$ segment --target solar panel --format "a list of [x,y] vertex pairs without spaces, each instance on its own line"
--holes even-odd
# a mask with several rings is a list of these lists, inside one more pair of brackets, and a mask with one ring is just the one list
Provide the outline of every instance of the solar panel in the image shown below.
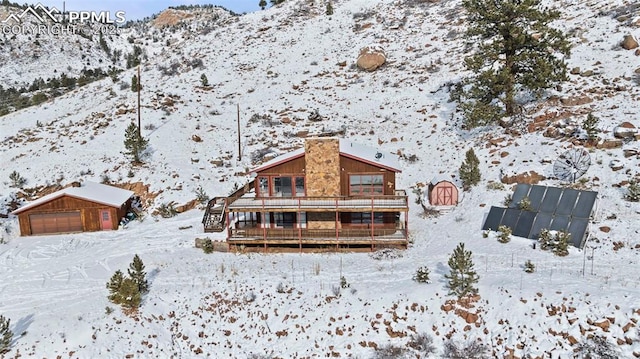
[[[513,235],[538,240],[541,229],[546,229],[560,231],[568,231],[571,235],[571,244],[577,247],[582,248],[589,222],[589,218],[597,196],[597,192],[541,186],[536,185],[518,184],[515,189],[509,208],[491,207],[483,226],[483,230],[496,230],[500,225],[504,225],[512,229]],[[519,202],[527,196],[531,203],[531,211],[523,211],[518,208]]]
[[575,247],[582,248],[585,236],[588,226],[589,220],[584,218],[573,218],[569,226],[568,231],[571,235],[571,242]]
[[556,215],[568,216],[572,213],[576,203],[579,193],[579,191],[572,189],[566,188],[563,192],[555,212]]
[[501,223],[503,215],[505,211],[505,208],[496,207],[492,206],[481,230],[491,230],[496,231]]
[[551,230],[562,231],[566,231],[568,227],[570,219],[570,217],[568,216],[554,216],[550,226],[549,229]]
[[541,229],[549,229],[552,219],[552,215],[548,213],[538,213],[533,224],[533,225],[529,234],[529,238],[534,239],[538,239]]
[[560,197],[562,193],[562,189],[554,187],[548,187],[542,203],[539,209],[540,212],[549,213],[554,213]]
[[501,224],[506,226],[512,229],[512,231],[515,227],[517,223],[519,216],[522,211],[518,209],[517,209],[510,208],[506,209],[505,213],[502,219],[502,223]]
[[527,184],[518,184],[516,187],[512,196],[512,200],[509,206],[509,208],[518,208],[518,204],[525,196],[526,198],[531,187],[531,185]]
[[597,196],[597,192],[589,191],[581,191],[577,202],[572,214],[574,217],[583,218],[589,218],[593,209],[594,204]]
[[531,188],[529,195],[529,199],[531,203],[531,206],[532,210],[536,211],[539,209],[546,191],[548,187],[535,185]]
[[528,238],[530,232],[534,222],[537,212],[523,211],[520,215],[517,223],[515,227],[512,232],[512,234],[519,237],[523,237]]

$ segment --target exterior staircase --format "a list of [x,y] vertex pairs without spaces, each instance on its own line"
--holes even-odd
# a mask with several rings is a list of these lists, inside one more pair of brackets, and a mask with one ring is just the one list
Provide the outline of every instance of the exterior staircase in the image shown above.
[[253,189],[255,180],[251,180],[250,182],[239,188],[227,197],[213,197],[208,203],[203,218],[202,222],[204,226],[204,232],[221,232],[225,229],[227,216],[226,213],[227,206],[231,204],[236,200]]

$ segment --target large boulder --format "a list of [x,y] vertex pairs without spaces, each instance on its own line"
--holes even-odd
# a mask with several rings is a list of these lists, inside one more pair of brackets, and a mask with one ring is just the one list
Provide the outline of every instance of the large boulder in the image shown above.
[[639,47],[638,41],[635,39],[633,35],[629,34],[627,35],[625,35],[625,36],[622,43],[622,47],[627,50],[629,50],[634,49]]
[[373,71],[377,69],[381,66],[386,62],[386,55],[385,51],[381,48],[376,46],[368,46],[363,48],[362,48],[359,55],[356,63],[358,67],[364,70],[369,71]]

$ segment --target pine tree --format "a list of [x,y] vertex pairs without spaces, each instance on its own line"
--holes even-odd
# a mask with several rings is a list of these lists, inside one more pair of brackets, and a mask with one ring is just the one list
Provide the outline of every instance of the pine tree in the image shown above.
[[137,92],[138,90],[138,80],[136,75],[133,75],[131,81],[131,91],[133,92]]
[[265,9],[267,5],[267,4],[266,0],[260,0],[260,1],[258,5],[261,9],[261,10],[265,10]]
[[558,256],[566,256],[569,254],[568,250],[568,246],[571,238],[571,234],[565,231],[557,232],[554,238],[553,253]]
[[326,7],[326,15],[330,16],[333,15],[334,12],[333,7],[331,1],[328,1]]
[[119,298],[119,302],[116,304],[121,304],[123,307],[132,309],[140,307],[141,299],[141,294],[139,290],[138,284],[133,279],[129,278],[124,278],[120,287],[118,294]]
[[141,154],[145,151],[148,145],[148,141],[139,135],[138,127],[132,122],[127,128],[125,134],[125,138],[124,143],[126,151],[125,154],[131,157],[133,163],[140,163]]
[[201,79],[201,83],[203,87],[208,87],[209,85],[207,76],[203,73],[200,78]]
[[531,260],[527,260],[524,265],[524,271],[527,273],[531,273],[535,272],[535,265]]
[[121,286],[124,279],[123,271],[117,270],[106,285],[106,287],[109,291],[108,299],[114,303],[119,304],[119,291]]
[[582,129],[586,132],[588,141],[594,141],[597,137],[598,130],[597,126],[599,121],[599,118],[595,116],[591,113],[589,113],[586,118],[582,123]]
[[464,99],[460,105],[465,114],[465,123],[467,127],[475,127],[496,122],[504,116],[511,116],[517,113],[516,95],[522,92],[540,96],[543,90],[554,86],[567,79],[566,63],[560,55],[568,57],[570,53],[570,45],[561,31],[549,27],[550,22],[559,19],[560,15],[558,11],[540,8],[541,0],[463,0],[463,6],[468,14],[467,19],[468,26],[466,37],[477,45],[474,54],[465,59],[465,66],[476,75],[464,82],[469,85],[462,94]]
[[136,254],[134,257],[132,262],[129,267],[128,272],[130,278],[137,284],[140,294],[144,294],[148,292],[148,283],[146,277],[146,272],[144,271],[145,267],[140,257]]
[[502,243],[506,243],[510,242],[511,239],[512,229],[504,225],[500,225],[498,228],[499,235],[498,236],[498,242]]
[[477,294],[478,290],[474,285],[478,282],[478,278],[477,274],[474,270],[474,264],[472,260],[472,255],[471,251],[465,251],[464,243],[460,243],[454,250],[448,261],[448,264],[450,268],[450,273],[445,275],[445,277],[448,281],[449,295],[456,295],[460,298],[471,295]]
[[9,351],[9,350],[13,336],[13,332],[10,329],[10,319],[6,318],[2,315],[0,315],[0,354],[3,354]]
[[460,179],[462,180],[463,184],[463,189],[466,191],[470,189],[473,186],[479,183],[481,177],[479,169],[479,161],[472,148],[470,148],[466,153],[465,158],[459,170]]

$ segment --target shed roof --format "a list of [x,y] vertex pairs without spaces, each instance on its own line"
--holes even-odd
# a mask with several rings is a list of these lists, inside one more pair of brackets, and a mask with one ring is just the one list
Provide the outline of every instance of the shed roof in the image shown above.
[[35,200],[20,208],[12,212],[12,214],[18,214],[30,209],[64,196],[68,196],[93,202],[106,205],[112,207],[119,207],[129,199],[134,193],[134,192],[103,184],[92,182],[86,182],[80,187],[68,187]]
[[[397,158],[393,154],[380,151],[377,148],[360,144],[344,139],[339,139],[339,144],[340,154],[347,157],[395,172],[401,172],[400,168],[400,164]],[[256,173],[303,156],[306,153],[304,147],[276,157],[264,163],[250,172]]]
[[457,187],[461,185],[457,179],[450,176],[442,175],[437,175],[433,177],[429,183],[429,184],[433,185],[437,185],[439,183],[444,181],[449,182],[453,184]]

